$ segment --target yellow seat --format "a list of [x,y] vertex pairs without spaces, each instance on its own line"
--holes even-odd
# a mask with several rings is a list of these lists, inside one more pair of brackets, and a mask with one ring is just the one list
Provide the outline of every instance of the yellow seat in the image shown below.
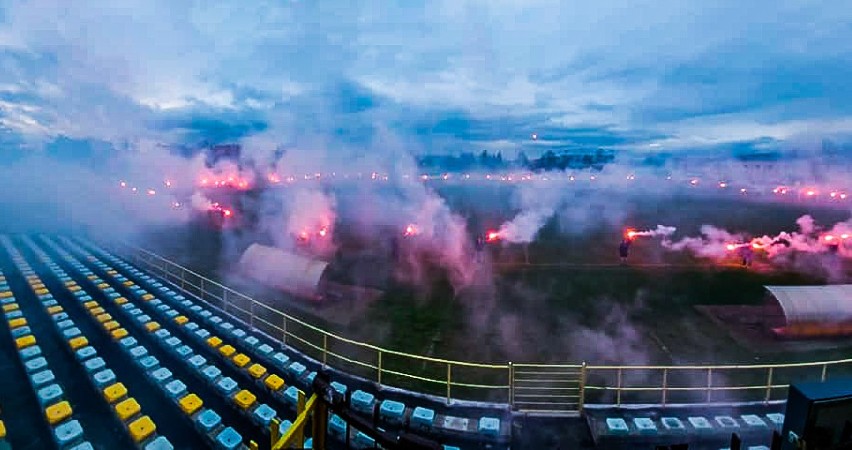
[[61,306],[57,305],[53,306],[52,306],[47,309],[47,312],[52,315],[59,313],[63,311],[63,309]]
[[133,282],[128,280],[128,281],[123,282],[123,285],[129,287],[134,285],[134,283]]
[[118,382],[103,389],[103,394],[105,398],[110,404],[114,403],[122,398],[127,395],[127,390],[123,383]]
[[140,412],[141,408],[135,398],[130,397],[120,402],[115,405],[115,411],[119,419],[123,422],[134,416]]
[[95,317],[98,322],[103,323],[107,322],[111,320],[112,320],[112,316],[108,313],[102,313],[104,314],[100,314]]
[[87,279],[92,280],[94,280],[98,278],[98,276],[93,274],[94,275],[89,275],[88,274]]
[[27,319],[23,317],[18,317],[20,318],[11,319],[8,323],[10,328],[13,329],[23,326],[27,325]]
[[282,378],[275,374],[270,374],[264,381],[265,386],[273,391],[278,391],[283,387],[285,383]]
[[75,351],[79,349],[88,345],[88,341],[86,337],[84,336],[78,336],[68,341],[71,348]]
[[255,395],[250,392],[246,390],[241,390],[234,395],[233,399],[237,406],[244,410],[250,407],[254,403],[256,399]]
[[19,309],[19,305],[16,303],[11,303],[9,304],[3,305],[2,309],[3,309],[4,312],[10,312]]
[[208,338],[206,342],[210,347],[215,348],[219,346],[222,342],[220,338],[216,336],[211,336],[213,337]]
[[112,331],[120,327],[120,325],[117,321],[113,320],[111,320],[104,323],[103,324],[103,328],[107,331]]
[[260,379],[267,371],[267,369],[263,366],[259,364],[255,363],[256,364],[251,365],[248,370],[251,376],[256,379]]
[[123,328],[117,328],[119,329],[112,330],[111,333],[112,338],[117,341],[127,336],[128,334],[127,330]]
[[41,289],[35,289],[35,294],[41,296],[39,295],[44,295],[49,293],[49,291],[48,290],[44,288],[39,288]]
[[175,322],[179,325],[183,325],[188,322],[188,318],[184,316],[180,315],[182,316],[177,316],[174,318],[174,322]]
[[251,360],[250,359],[247,355],[241,353],[239,354],[238,354],[233,357],[233,361],[237,366],[241,368],[246,366]]
[[46,287],[44,284],[45,283],[38,282],[40,283],[31,284],[31,288],[34,289],[42,289]]
[[38,279],[40,278],[36,275],[29,275],[25,277],[28,280]]
[[64,283],[66,287],[67,286],[73,286],[77,284],[75,281],[71,280],[72,281],[67,281]]
[[89,300],[91,301],[88,301],[83,304],[85,308],[90,309],[94,308],[99,306],[98,302],[93,300]]
[[195,393],[190,393],[179,400],[179,404],[182,411],[187,415],[192,415],[202,407],[203,402]]
[[89,310],[90,314],[94,316],[96,316],[104,313],[105,311],[102,307],[98,306]]
[[72,413],[72,409],[68,401],[63,401],[50,406],[45,409],[45,415],[48,422],[52,425],[59,423],[70,417]]
[[105,289],[109,287],[109,284],[104,282],[102,283],[97,284],[97,287],[100,289]]
[[4,422],[1,419],[0,422],[0,439],[4,439],[6,436],[6,430]]
[[157,331],[160,327],[159,323],[155,321],[152,321],[145,324],[145,327],[148,332],[153,332]]
[[115,298],[114,302],[119,305],[123,305],[123,304],[127,303],[127,299],[123,297],[118,297],[116,298]]
[[148,301],[154,298],[154,297],[152,294],[148,293],[146,294],[145,294],[140,298],[144,301]]
[[76,292],[82,289],[81,288],[81,287],[77,285],[76,285],[66,288],[71,292]]
[[149,416],[146,415],[130,423],[128,429],[134,442],[138,443],[143,441],[150,436],[156,431],[156,426]]
[[13,294],[11,291],[2,291],[4,292],[0,292],[0,298],[10,298],[14,295]]
[[116,275],[117,273],[117,271],[113,269],[111,269],[107,271],[107,274],[112,275]]
[[229,357],[235,353],[236,351],[234,347],[230,345],[223,345],[218,349],[220,354],[221,354],[226,357]]
[[26,335],[15,339],[16,348],[19,350],[32,346],[36,343],[35,337],[32,335]]

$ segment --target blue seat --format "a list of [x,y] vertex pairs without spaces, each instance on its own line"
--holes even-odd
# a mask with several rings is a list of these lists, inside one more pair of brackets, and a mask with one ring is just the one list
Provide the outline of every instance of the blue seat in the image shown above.
[[89,359],[84,362],[84,366],[86,370],[89,374],[93,374],[102,370],[106,367],[105,361],[100,357],[95,357],[90,359]]
[[46,359],[43,357],[37,357],[27,361],[24,363],[26,371],[29,373],[37,372],[47,368],[48,365]]
[[81,348],[75,352],[75,356],[79,361],[83,361],[89,359],[97,354],[96,350],[91,346],[86,346]]
[[148,355],[138,360],[138,364],[146,371],[152,371],[159,367],[159,362],[157,358],[152,355]]
[[228,427],[223,430],[216,436],[216,440],[217,446],[223,449],[230,450],[238,448],[242,442],[242,437],[237,431],[230,427]]
[[167,438],[163,436],[158,436],[158,437],[146,445],[145,444],[144,450],[173,450],[174,448],[173,446]]
[[19,351],[19,354],[24,361],[28,360],[35,357],[42,355],[42,349],[37,345],[33,345],[23,349]]
[[111,369],[106,369],[96,373],[92,377],[97,387],[101,389],[113,384],[116,382],[116,377],[114,373]]
[[199,355],[195,355],[188,359],[188,363],[195,369],[198,370],[205,365],[207,361],[203,356]]
[[238,387],[237,382],[229,377],[224,377],[216,383],[216,389],[223,394],[229,396],[233,393],[237,391]]
[[58,426],[54,430],[54,436],[60,447],[68,446],[83,438],[83,430],[78,420],[70,420]]
[[269,406],[265,404],[261,404],[254,410],[252,414],[255,420],[259,423],[264,426],[268,426],[272,419],[277,415],[276,411]]
[[150,376],[153,380],[159,384],[164,384],[170,380],[172,376],[172,372],[168,368],[162,367],[158,369],[153,371]]
[[196,418],[196,421],[200,428],[205,432],[209,432],[219,425],[221,422],[221,418],[216,412],[211,409],[206,409],[199,414]]
[[180,380],[176,379],[166,384],[165,388],[171,398],[177,398],[182,397],[186,393],[187,389],[186,385]]
[[202,376],[210,383],[214,383],[222,373],[221,369],[213,365],[209,365],[202,370]]
[[40,403],[43,407],[53,404],[61,399],[64,393],[62,389],[59,385],[54,383],[41,388],[37,392],[37,396]]
[[43,370],[41,371],[30,375],[31,382],[36,389],[46,385],[55,381],[55,377],[54,373],[50,370]]

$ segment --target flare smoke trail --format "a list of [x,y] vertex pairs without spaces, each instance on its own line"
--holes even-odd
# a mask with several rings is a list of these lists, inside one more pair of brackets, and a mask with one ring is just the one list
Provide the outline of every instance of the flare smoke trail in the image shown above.
[[843,258],[852,258],[852,219],[838,223],[827,229],[818,226],[810,215],[805,215],[796,220],[799,230],[790,232],[784,231],[772,236],[766,235],[750,238],[743,233],[733,232],[705,224],[701,228],[701,236],[683,238],[677,241],[666,239],[662,242],[663,247],[672,251],[688,251],[700,257],[721,260],[730,257],[731,250],[742,246],[750,246],[764,253],[769,261],[784,258],[794,253],[825,254],[834,251]]

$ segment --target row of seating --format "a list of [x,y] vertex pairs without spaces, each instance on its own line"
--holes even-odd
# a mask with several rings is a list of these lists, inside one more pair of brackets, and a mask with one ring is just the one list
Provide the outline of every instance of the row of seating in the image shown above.
[[[0,444],[5,444],[3,445],[9,446],[6,440],[6,426],[3,420],[0,418]],[[0,293],[9,291],[5,276],[3,273],[2,269],[0,269]],[[10,293],[7,298],[12,296]],[[8,311],[4,310],[4,314]],[[9,303],[15,303],[13,301]],[[8,322],[11,319],[7,319]]]
[[[46,422],[52,433],[52,439],[60,449],[86,450],[92,449],[91,444],[85,440],[83,427],[75,417],[70,401],[66,399],[65,392],[50,369],[47,359],[38,343],[26,317],[20,307],[4,276],[0,285],[0,300],[11,336],[14,341],[18,356],[27,375],[29,383],[43,411]],[[44,301],[51,301],[46,295],[47,289],[21,254],[12,244],[7,236],[0,236],[0,241],[21,274],[28,282],[34,294]],[[2,433],[5,440],[6,431],[3,425]],[[51,303],[52,308],[61,308]]]
[[[308,387],[316,372],[307,372],[305,365],[291,359],[281,351],[273,353],[273,347],[259,338],[244,332],[212,312],[210,308],[194,303],[140,270],[95,246],[83,241],[74,242],[69,239],[63,239],[63,244],[82,250],[83,254],[92,255],[79,245],[84,245],[113,264],[132,278],[151,289],[162,294],[162,299],[173,305],[187,315],[219,329],[223,335],[231,334],[236,339],[230,348],[238,347],[275,367],[282,369],[284,377],[297,380]],[[421,407],[411,408],[400,402],[390,400],[378,401],[373,394],[356,389],[350,396],[353,409],[371,418],[375,408],[383,424],[393,427],[406,427],[419,432],[432,432],[444,430],[459,431],[473,431],[488,437],[497,437],[501,430],[500,420],[492,417],[481,417],[477,422],[466,418],[438,415],[432,409]],[[329,423],[329,433],[341,440],[345,436],[346,422],[336,416],[332,416]],[[356,432],[351,437],[356,446],[373,446],[372,439],[361,433]],[[293,386],[284,391],[284,396],[290,405],[294,405],[297,391]],[[347,394],[348,387],[338,381],[331,384],[342,394]],[[216,340],[214,344],[222,344]],[[456,447],[446,446],[451,449]],[[471,421],[475,426],[471,427]]]
[[[138,402],[128,391],[125,385],[117,379],[115,374],[108,366],[105,360],[99,356],[97,350],[60,305],[46,286],[38,279],[38,283],[40,294],[39,299],[58,333],[68,344],[68,348],[86,374],[90,383],[98,390],[120,424],[137,448],[147,450],[170,450],[174,448],[166,437],[159,434],[156,425],[150,416],[144,414]],[[64,284],[66,290],[75,298],[83,300],[87,296],[84,290],[27,237],[23,241],[34,252],[41,263],[46,265],[56,279]],[[109,318],[102,316],[103,322],[107,322]]]
[[[83,305],[108,334],[118,343],[145,372],[147,377],[186,415],[200,433],[215,447],[225,449],[250,448],[243,441],[242,436],[233,428],[224,424],[220,415],[210,408],[203,407],[203,399],[194,393],[189,393],[184,382],[173,376],[172,372],[153,355],[149,355],[147,349],[137,341],[132,332],[121,326],[118,320],[105,311],[91,296],[86,295]],[[119,308],[119,310],[133,326],[141,328],[144,333],[150,333],[155,342],[165,350],[173,353],[190,368],[198,373],[199,377],[203,377],[201,369],[191,363],[203,357],[199,355],[192,356],[192,349],[184,345],[155,321],[144,318],[142,312],[134,304],[123,297],[110,285],[87,268],[71,255],[48,240],[44,241],[82,276],[88,280]]]
[[[116,271],[73,243],[63,243],[66,247],[75,249],[114,282],[129,290],[135,298],[139,299],[138,305],[159,318],[166,327],[176,326],[184,331],[196,345],[209,347],[226,362],[278,401],[295,409],[299,393],[298,389],[293,386],[287,387],[282,377],[272,372],[259,362],[252,363],[251,357],[239,352],[224,340],[182,315],[158,298],[121,275]],[[247,390],[240,390],[236,381],[229,377],[223,375],[221,369],[212,364],[208,365],[206,358],[198,354],[193,356],[185,351],[181,356],[189,363],[192,369],[198,371],[202,377],[219,391],[231,398],[236,405],[256,423],[267,429],[275,417],[284,425],[280,427],[280,432],[285,433],[291,422],[278,417],[278,413],[271,407],[257,402],[256,396]],[[161,335],[173,349],[182,343],[179,338],[172,336],[166,328],[154,332]],[[312,440],[308,439],[304,446],[310,447]],[[193,350],[190,346],[185,345],[189,352]],[[126,310],[131,307],[123,306]]]
[[683,420],[677,417],[660,417],[658,426],[655,420],[649,417],[632,417],[629,422],[621,417],[610,417],[605,420],[606,433],[610,435],[627,435],[631,434],[648,435],[656,435],[660,433],[711,433],[717,431],[728,433],[735,431],[758,431],[773,428],[779,429],[783,426],[784,415],[780,413],[770,413],[765,415],[765,419],[756,414],[748,414],[740,415],[738,419],[729,415],[720,415],[709,418],[697,415],[688,417]]

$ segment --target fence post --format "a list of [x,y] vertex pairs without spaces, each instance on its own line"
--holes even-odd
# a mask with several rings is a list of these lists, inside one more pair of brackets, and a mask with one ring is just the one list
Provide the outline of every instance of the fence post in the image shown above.
[[250,303],[250,319],[249,323],[250,327],[250,330],[253,331],[255,330],[253,323],[254,323],[254,310],[255,300],[252,298],[249,299]]
[[710,403],[711,399],[712,389],[711,390],[712,384],[712,367],[709,367],[707,371],[707,381],[706,402]]
[[507,365],[509,378],[509,382],[508,401],[510,407],[514,407],[514,367],[512,362],[510,361]]
[[282,347],[286,345],[287,335],[287,316],[284,314],[282,314],[282,335],[281,339]]
[[581,366],[579,385],[578,400],[578,412],[582,413],[584,408],[585,400],[585,389],[587,374],[587,364],[584,360]]
[[828,364],[825,364],[825,362],[822,366],[821,378],[821,382],[824,382],[826,379],[827,374],[827,370]]
[[664,367],[663,371],[662,380],[662,395],[661,404],[664,408],[666,404],[667,394],[667,377],[668,369]]
[[452,366],[448,361],[447,366],[447,378],[446,395],[447,405],[451,404],[450,403],[451,397],[451,388],[452,370]]
[[377,382],[380,386],[382,382],[382,356],[383,354],[381,349],[378,349],[377,370]]
[[617,406],[619,406],[620,408],[621,403],[621,399],[622,377],[622,369],[620,366],[617,370]]
[[773,367],[769,367],[768,371],[767,382],[765,399],[764,403],[768,403],[771,397],[772,384],[773,374]]
[[327,340],[328,334],[324,332],[323,333],[323,353],[322,358],[323,366],[324,368],[327,364],[327,354],[328,350],[327,345]]

